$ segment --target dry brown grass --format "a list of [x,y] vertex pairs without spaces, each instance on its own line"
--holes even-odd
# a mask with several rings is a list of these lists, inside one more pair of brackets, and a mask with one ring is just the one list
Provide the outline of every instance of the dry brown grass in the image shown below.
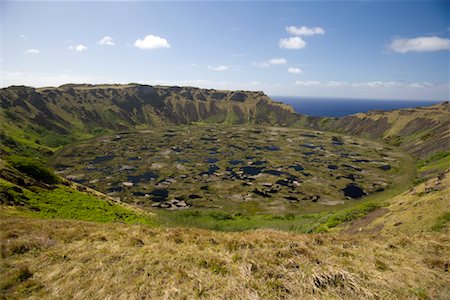
[[450,261],[450,237],[444,234],[431,234],[376,236],[323,234],[319,235],[306,235],[264,230],[240,233],[228,233],[191,229],[169,229],[119,224],[101,224],[77,221],[48,220],[12,217],[1,217],[1,294],[3,298],[112,299],[190,299],[203,298],[226,299],[378,299],[446,299],[450,293],[448,265]]
[[352,221],[348,226],[344,226],[344,232],[367,234],[368,233],[378,233],[378,232],[395,234],[399,232],[406,233],[415,233],[435,231],[450,234],[450,223],[442,221],[442,223],[439,227],[439,220],[445,214],[450,214],[450,168],[436,177],[428,180],[416,186],[410,190],[391,199],[389,201],[387,206],[372,212],[363,218]]

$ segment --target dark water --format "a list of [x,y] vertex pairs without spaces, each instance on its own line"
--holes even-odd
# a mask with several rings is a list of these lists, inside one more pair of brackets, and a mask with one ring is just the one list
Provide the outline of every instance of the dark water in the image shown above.
[[314,116],[319,116],[338,117],[362,112],[366,112],[370,110],[390,110],[402,108],[412,108],[420,106],[427,106],[442,102],[443,101],[425,101],[403,100],[380,100],[358,99],[330,98],[293,97],[281,96],[271,96],[272,99],[292,105],[297,113]]

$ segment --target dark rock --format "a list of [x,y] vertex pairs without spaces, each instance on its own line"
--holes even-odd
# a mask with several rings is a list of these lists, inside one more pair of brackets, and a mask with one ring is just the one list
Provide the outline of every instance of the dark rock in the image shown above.
[[367,194],[361,189],[361,188],[356,185],[352,183],[352,184],[347,185],[344,189],[341,190],[344,192],[345,197],[355,198],[359,198]]
[[391,166],[389,165],[383,165],[378,168],[385,171],[387,171],[391,169]]

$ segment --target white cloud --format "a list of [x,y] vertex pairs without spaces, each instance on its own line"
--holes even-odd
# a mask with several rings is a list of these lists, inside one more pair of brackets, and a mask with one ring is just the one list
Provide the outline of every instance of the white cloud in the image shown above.
[[330,87],[347,87],[350,85],[346,82],[338,81],[329,81],[325,83],[325,86]]
[[19,36],[21,39],[28,40],[28,37],[26,35],[22,34],[19,35]]
[[286,64],[287,62],[287,60],[283,58],[272,58],[272,59],[259,63],[255,63],[255,62],[252,64],[258,67],[269,67],[272,65],[279,65]]
[[63,84],[72,83],[89,83],[93,84],[108,83],[119,83],[117,82],[105,77],[88,74],[58,73],[60,74],[50,73],[26,72],[2,72],[3,81],[0,83],[0,87],[4,87],[12,85],[23,85],[37,87],[54,86],[58,86]]
[[273,58],[269,60],[268,63],[272,65],[277,65],[286,64],[287,62],[287,60],[283,58]]
[[408,85],[408,87],[415,88],[421,88],[432,87],[436,86],[435,84],[428,82],[415,82],[417,83],[412,83]]
[[289,27],[285,27],[286,31],[293,35],[297,35],[298,36],[302,35],[303,36],[309,36],[321,34],[322,36],[325,32],[325,30],[323,28],[319,27],[308,27],[304,26],[300,27],[292,26],[287,26]]
[[438,85],[428,82],[415,82],[411,83],[392,81],[381,81],[359,82],[355,82],[333,81],[311,81],[295,81],[294,85],[299,86],[310,86],[331,87],[335,88],[336,87],[359,88],[381,89],[398,88],[422,88],[437,87]]
[[109,36],[105,36],[97,43],[100,45],[104,45],[115,46],[115,44],[113,38]]
[[305,47],[306,46],[306,42],[301,38],[297,36],[296,37],[292,37],[288,38],[280,39],[279,43],[279,47],[281,48],[290,49],[301,49]]
[[151,49],[167,48],[171,48],[169,42],[165,39],[161,37],[152,35],[148,35],[143,38],[144,39],[139,39],[134,42],[134,46],[140,49],[146,50]]
[[288,72],[294,74],[298,74],[302,73],[302,70],[299,68],[293,67],[289,67],[288,70]]
[[29,49],[24,52],[27,54],[39,54],[40,52],[39,50],[35,49]]
[[74,46],[70,46],[69,45],[68,50],[73,50],[79,52],[80,52],[84,51],[88,49],[89,48],[81,44],[78,45]]
[[402,83],[394,81],[371,81],[369,82],[360,82],[354,83],[351,85],[356,87],[361,86],[365,86],[373,88],[381,88],[398,87],[403,85]]
[[208,69],[214,71],[225,71],[229,69],[229,67],[224,65],[219,65],[221,66],[208,66]]
[[172,85],[181,86],[193,86],[201,88],[212,89],[210,88],[225,90],[264,90],[268,85],[264,83],[260,82],[248,82],[226,81],[217,81],[206,79],[190,79],[188,80],[175,80],[177,81],[169,80],[165,80],[143,81],[137,81],[142,84],[159,85],[165,85],[174,86]]
[[354,81],[324,81],[307,80],[303,81],[296,81],[289,86],[285,86],[282,90],[284,94],[297,95],[301,94],[318,97],[360,98],[381,99],[394,100],[392,99],[417,100],[432,100],[443,101],[449,99],[448,93],[450,84],[445,82],[441,83],[435,82],[416,82],[394,81],[362,81],[358,82]]
[[295,85],[298,86],[316,86],[321,85],[321,82],[317,81],[295,81]]
[[388,49],[392,50],[392,51],[400,53],[415,52],[430,52],[446,50],[450,50],[450,39],[442,38],[434,36],[430,37],[420,37],[409,39],[400,39],[402,38],[393,39],[391,43],[388,45]]

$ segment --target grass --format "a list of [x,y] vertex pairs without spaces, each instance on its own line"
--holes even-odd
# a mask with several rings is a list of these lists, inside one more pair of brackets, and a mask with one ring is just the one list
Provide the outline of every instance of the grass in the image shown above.
[[[450,278],[445,266],[450,259],[450,241],[448,235],[438,234],[405,235],[401,234],[382,236],[377,235],[295,234],[268,230],[228,233],[195,229],[165,228],[151,228],[143,225],[105,224],[79,221],[20,218],[2,216],[0,220],[1,231],[0,235],[2,259],[0,285],[4,298],[89,298],[101,299],[110,298],[193,299],[197,298],[216,299],[373,299],[414,299],[419,295],[426,299],[445,299],[450,291],[448,284]],[[19,252],[13,250],[19,248],[28,250]]]
[[66,186],[60,185],[50,189],[46,189],[39,187],[32,187],[28,189],[22,187],[18,187],[0,178],[0,191],[3,196],[10,198],[10,203],[15,203],[17,209],[8,209],[10,214],[19,214],[42,218],[57,218],[72,219],[101,222],[120,222],[132,224],[153,224],[152,217],[143,213],[139,213],[129,208],[124,207],[119,204],[97,198],[96,196],[83,193]]
[[444,170],[450,168],[450,149],[449,151],[445,151],[439,152],[429,158],[430,159],[418,161],[417,165],[418,169],[418,173],[430,172],[430,171],[434,174],[436,173]]
[[41,162],[33,158],[13,155],[6,158],[7,161],[16,169],[24,173],[38,181],[40,181],[49,184],[55,184],[60,182],[59,178],[55,175],[53,171],[44,166]]
[[382,210],[378,211],[364,219],[355,220],[354,224],[350,223],[351,231],[358,231],[362,233],[369,232],[398,233],[398,232],[409,233],[430,232],[430,231],[446,233],[448,234],[449,230],[448,223],[450,219],[450,169],[438,176],[417,185],[408,191],[394,197],[388,201]]
[[432,231],[438,232],[443,230],[447,225],[450,221],[450,212],[443,212],[438,218],[435,223],[431,228]]
[[338,210],[333,212],[325,212],[313,214],[300,214],[296,215],[292,214],[279,215],[267,214],[248,214],[236,213],[234,214],[225,212],[201,210],[192,210],[172,212],[160,211],[155,219],[156,223],[163,227],[192,227],[220,231],[241,231],[259,229],[272,229],[304,233],[325,232],[341,223],[350,221],[364,216],[377,208],[381,207],[381,203],[375,203],[369,202],[360,204],[351,208]]

